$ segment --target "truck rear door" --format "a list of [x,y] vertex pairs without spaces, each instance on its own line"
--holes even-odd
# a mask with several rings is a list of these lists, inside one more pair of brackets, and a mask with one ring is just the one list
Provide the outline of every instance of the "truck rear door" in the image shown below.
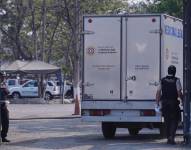
[[131,16],[127,18],[123,17],[123,21],[123,63],[125,82],[123,94],[124,98],[131,100],[142,100],[140,99],[149,100],[154,99],[158,83],[159,85],[160,55],[160,20],[160,16]]
[[84,71],[83,78],[83,100],[119,100],[120,98],[121,88],[120,84],[121,78],[121,58],[120,60],[121,54],[121,17],[115,16],[117,17],[107,17],[95,16],[93,17],[84,17],[84,68],[83,73]]

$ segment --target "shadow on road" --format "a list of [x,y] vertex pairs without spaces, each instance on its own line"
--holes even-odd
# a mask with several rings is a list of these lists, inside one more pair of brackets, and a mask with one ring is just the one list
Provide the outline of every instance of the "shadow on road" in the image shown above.
[[27,140],[20,142],[11,143],[10,145],[13,146],[19,146],[23,147],[48,149],[80,149],[84,150],[87,149],[96,150],[100,150],[105,149],[103,150],[110,149],[108,150],[115,149],[119,149],[120,146],[120,150],[129,150],[127,149],[133,150],[158,149],[156,150],[163,148],[169,148],[188,149],[185,147],[183,147],[179,142],[176,146],[168,145],[164,142],[164,140],[160,141],[160,138],[161,139],[159,135],[148,134],[144,134],[136,136],[118,136],[111,140],[106,140],[100,135],[94,134],[90,134],[88,135],[79,135],[64,137],[59,137],[41,138],[29,140]]

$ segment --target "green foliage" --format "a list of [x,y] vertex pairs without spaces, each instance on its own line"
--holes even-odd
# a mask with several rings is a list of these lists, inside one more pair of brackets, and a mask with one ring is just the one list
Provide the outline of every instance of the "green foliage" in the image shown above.
[[118,12],[123,10],[124,11],[128,11],[128,9],[127,5],[126,5],[119,0],[83,0],[81,4],[82,8],[82,11],[86,14],[101,14],[118,13]]
[[[80,5],[81,11],[76,12],[75,8],[76,0],[46,0],[46,6],[43,5],[43,0],[0,0],[0,11],[3,10],[7,12],[4,14],[0,14],[0,31],[2,34],[2,43],[0,47],[1,51],[1,60],[6,60],[19,59],[21,58],[27,60],[35,59],[36,58],[42,60],[42,36],[45,37],[44,42],[44,49],[45,61],[54,63],[63,67],[64,71],[70,74],[73,72],[74,65],[75,59],[81,55],[81,53],[76,53],[74,46],[74,40],[75,26],[79,25],[79,23],[75,24],[75,18],[76,14],[80,13],[80,15],[87,14],[106,14],[117,13],[122,10],[127,11],[127,5],[123,5],[123,3],[119,0],[80,0]],[[45,16],[45,31],[43,35],[42,29],[43,15]],[[12,55],[7,55],[5,49],[9,49]],[[47,11],[43,14],[43,8]]]
[[155,1],[151,1],[148,3],[140,3],[140,7],[145,8],[146,8],[146,11],[152,13],[165,13],[179,18],[183,18],[183,1],[181,0],[153,0]]
[[[33,59],[37,56],[38,59],[42,59],[42,41],[43,34],[42,30],[43,14],[43,8],[46,8],[45,16],[44,49],[45,61],[54,63],[58,65],[62,66],[63,70],[69,74],[74,73],[74,63],[76,59],[82,55],[81,52],[77,52],[74,47],[76,27],[80,24],[80,27],[82,27],[81,22],[75,22],[75,18],[77,14],[83,15],[86,14],[116,14],[120,12],[157,13],[166,13],[178,17],[182,17],[182,0],[147,0],[147,2],[142,2],[133,5],[129,5],[121,0],[80,0],[80,12],[75,9],[76,0],[46,0],[46,6],[43,6],[43,0],[0,0],[0,31],[2,34],[2,42],[0,47],[1,51],[1,60],[9,60],[22,58],[23,59],[29,60]],[[7,52],[4,52],[4,49],[9,49],[12,55],[7,55]],[[1,14],[2,9],[7,12],[5,14]]]

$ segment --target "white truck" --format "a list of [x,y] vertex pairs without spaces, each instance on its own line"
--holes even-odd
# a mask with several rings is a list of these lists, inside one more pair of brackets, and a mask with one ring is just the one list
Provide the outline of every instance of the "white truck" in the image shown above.
[[160,113],[155,112],[155,95],[161,78],[167,75],[167,69],[169,65],[175,65],[177,68],[176,76],[180,78],[182,84],[183,78],[183,29],[182,20],[163,14],[135,15],[131,14],[129,15],[99,16],[84,16],[83,20],[84,24],[83,27],[84,39],[83,43],[84,47],[83,56],[83,78],[81,110],[82,120],[85,121],[98,121],[102,123],[102,131],[105,138],[111,138],[115,136],[116,128],[128,128],[129,134],[136,135],[143,127],[154,128],[159,128],[162,135],[164,132],[163,118]]

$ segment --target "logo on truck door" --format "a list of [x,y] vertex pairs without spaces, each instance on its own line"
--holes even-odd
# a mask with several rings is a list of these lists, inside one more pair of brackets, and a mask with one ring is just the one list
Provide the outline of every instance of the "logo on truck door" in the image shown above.
[[87,47],[86,52],[88,55],[94,55],[95,53],[95,48],[91,46],[92,47]]

